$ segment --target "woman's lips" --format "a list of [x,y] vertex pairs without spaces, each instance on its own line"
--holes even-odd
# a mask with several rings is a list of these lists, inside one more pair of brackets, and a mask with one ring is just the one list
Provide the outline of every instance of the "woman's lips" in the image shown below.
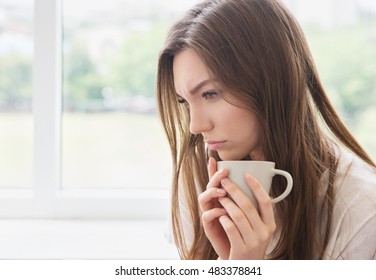
[[222,148],[225,144],[228,141],[206,141],[207,145],[209,150],[218,150]]

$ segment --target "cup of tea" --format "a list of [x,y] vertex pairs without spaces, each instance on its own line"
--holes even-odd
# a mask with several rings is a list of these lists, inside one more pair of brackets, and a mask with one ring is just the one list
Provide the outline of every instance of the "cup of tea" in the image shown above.
[[275,169],[275,163],[268,161],[217,161],[217,170],[227,169],[229,172],[227,177],[239,187],[250,199],[257,209],[258,205],[256,200],[245,180],[245,174],[249,173],[257,179],[260,183],[267,193],[269,193],[272,184],[272,180],[274,176],[278,175],[286,177],[286,188],[282,194],[272,199],[272,203],[276,203],[282,200],[289,195],[292,189],[293,185],[293,180],[291,175],[286,171],[278,169]]

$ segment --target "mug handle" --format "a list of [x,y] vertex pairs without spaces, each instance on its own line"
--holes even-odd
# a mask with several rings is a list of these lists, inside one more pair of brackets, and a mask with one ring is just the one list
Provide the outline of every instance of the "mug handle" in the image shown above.
[[283,170],[275,169],[273,169],[274,176],[275,175],[281,175],[285,177],[287,181],[287,186],[284,192],[279,196],[271,200],[272,203],[276,203],[282,200],[291,192],[293,184],[293,180],[291,175],[287,172]]

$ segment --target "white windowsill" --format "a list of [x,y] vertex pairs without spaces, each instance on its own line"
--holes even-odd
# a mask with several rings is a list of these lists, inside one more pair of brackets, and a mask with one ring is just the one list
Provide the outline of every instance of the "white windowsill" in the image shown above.
[[0,259],[131,259],[135,260],[140,259],[177,259],[179,258],[175,247],[167,242],[165,235],[167,227],[165,220],[47,220],[36,220],[0,219]]

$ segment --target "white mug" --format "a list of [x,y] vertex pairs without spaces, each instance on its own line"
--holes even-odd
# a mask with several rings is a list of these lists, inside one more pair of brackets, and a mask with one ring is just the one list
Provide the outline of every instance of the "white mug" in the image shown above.
[[245,174],[249,173],[257,179],[263,187],[267,193],[269,193],[272,181],[272,178],[276,175],[281,175],[285,177],[287,181],[287,185],[285,191],[280,195],[272,199],[272,203],[276,203],[282,200],[291,192],[293,184],[293,180],[291,176],[288,172],[274,168],[275,164],[274,162],[264,161],[217,161],[217,169],[220,170],[226,168],[229,172],[227,177],[239,187],[250,199],[258,210],[258,204],[245,180]]

